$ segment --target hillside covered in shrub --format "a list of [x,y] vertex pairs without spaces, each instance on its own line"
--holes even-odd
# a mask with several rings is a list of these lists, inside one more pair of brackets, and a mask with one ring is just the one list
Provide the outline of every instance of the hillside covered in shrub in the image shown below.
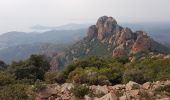
[[142,84],[146,82],[151,81],[151,82],[161,80],[161,81],[168,80],[170,79],[170,58],[160,57],[147,57],[143,59],[139,59],[135,61],[131,62],[127,59],[109,58],[102,58],[94,56],[92,56],[75,61],[72,64],[66,65],[64,69],[60,71],[54,71],[50,70],[50,66],[48,60],[48,59],[43,56],[39,55],[31,55],[30,58],[24,61],[14,62],[10,65],[6,65],[5,63],[1,62],[0,71],[0,99],[3,100],[27,100],[31,98],[34,98],[36,92],[44,88],[48,84],[52,84],[56,83],[60,84],[67,83],[72,83],[92,85],[105,85],[112,86],[112,85],[128,83],[129,81],[133,81]]

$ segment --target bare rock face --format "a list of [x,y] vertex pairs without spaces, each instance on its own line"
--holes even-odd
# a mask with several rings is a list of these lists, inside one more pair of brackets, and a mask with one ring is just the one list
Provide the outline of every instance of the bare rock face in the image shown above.
[[103,96],[104,97],[93,99],[96,100],[118,100],[118,96],[117,98],[116,94],[112,93],[109,93]]
[[144,32],[141,31],[137,32],[137,34],[138,35],[136,40],[132,48],[132,53],[135,53],[133,54],[140,52],[149,51],[149,50],[151,47],[151,40],[149,36],[146,36],[148,35]]
[[132,31],[130,30],[132,29],[126,28],[124,29],[123,29],[116,34],[115,41],[115,45],[118,45],[125,44],[127,40],[133,39],[132,40],[134,39],[134,35]]
[[133,90],[141,88],[139,87],[141,86],[137,83],[132,81],[129,81],[126,85],[126,90]]
[[60,65],[60,62],[58,57],[56,56],[57,57],[53,57],[53,58],[50,62],[50,67],[51,65],[50,70],[54,70],[52,71],[57,70],[58,70]]
[[95,25],[93,25],[89,27],[87,34],[88,38],[91,39],[97,36],[97,29]]
[[50,65],[50,70],[55,71],[60,69],[61,67],[62,65],[63,67],[63,63],[61,59],[61,58],[63,54],[63,52],[57,52],[59,53],[54,53],[51,58],[53,59],[50,59],[50,63],[49,61]]
[[117,22],[116,21],[116,20],[111,17],[103,16],[104,17],[100,17],[97,22],[96,25],[98,32],[98,36],[96,37],[100,40],[103,40],[106,36],[112,32],[114,27],[116,27]]
[[[166,80],[168,81],[147,82],[142,85],[139,84],[135,82],[131,81],[126,84],[121,84],[113,86],[106,86],[108,85],[100,86],[93,85],[91,86],[87,86],[90,90],[93,95],[85,95],[84,98],[85,99],[81,98],[73,99],[74,100],[113,100],[169,100],[170,97],[168,92],[165,90],[159,92],[155,91],[156,89],[161,88],[166,86],[170,86],[170,80]],[[40,90],[35,92],[35,100],[72,100],[72,98],[73,96],[74,98],[74,93],[72,93],[71,88],[75,87],[74,86],[74,84],[70,83],[66,83],[62,85],[56,84],[49,84],[44,88]]]
[[117,47],[113,50],[113,57],[122,57],[126,55],[125,49],[124,49],[123,45],[121,45]]

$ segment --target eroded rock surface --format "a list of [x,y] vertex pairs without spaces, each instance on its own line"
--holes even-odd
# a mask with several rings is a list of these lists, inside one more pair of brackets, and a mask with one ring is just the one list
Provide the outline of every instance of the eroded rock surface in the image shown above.
[[[84,99],[87,100],[133,100],[170,100],[170,94],[168,91],[162,90],[160,91],[159,89],[166,86],[170,86],[170,80],[166,80],[168,81],[161,81],[151,82],[147,82],[143,84],[139,84],[135,82],[131,81],[126,84],[119,84],[112,86],[106,86],[108,85],[100,86],[94,86],[96,85],[88,86],[88,87],[93,94],[93,96],[88,95],[88,94],[84,96]],[[74,95],[71,91],[71,87],[72,88],[75,86],[71,83],[66,83],[62,85],[57,84],[53,84],[49,85],[45,88],[37,92],[36,93],[36,100],[71,100],[72,97],[74,97]],[[100,93],[100,97],[99,95]]]

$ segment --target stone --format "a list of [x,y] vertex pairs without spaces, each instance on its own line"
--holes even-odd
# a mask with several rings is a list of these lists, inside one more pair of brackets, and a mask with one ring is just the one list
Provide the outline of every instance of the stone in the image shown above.
[[170,98],[162,98],[160,99],[156,99],[159,100],[170,100]]
[[84,99],[87,100],[92,100],[90,99],[92,98],[87,95],[85,95]]
[[145,83],[141,86],[145,89],[149,89],[151,86],[151,82],[147,82]]
[[58,90],[52,87],[47,87],[45,88],[40,91],[36,93],[36,100],[46,99],[50,97],[54,94],[57,94],[58,92]]
[[106,85],[104,86],[99,86],[101,85],[95,86],[94,85],[89,88],[96,94],[107,94],[109,91],[107,86]]
[[118,100],[118,96],[117,98],[116,94],[112,93],[109,93],[100,98],[96,99],[97,100]]
[[137,89],[135,90],[130,90],[129,93],[132,97],[135,97],[140,94],[138,93],[141,92]]
[[141,86],[137,83],[132,81],[129,81],[126,85],[126,90],[133,90],[141,88],[139,87]]
[[125,85],[120,84],[112,86],[113,89],[120,90],[125,89]]
[[129,95],[124,95],[120,97],[119,96],[119,100],[131,100],[131,99]]
[[71,83],[65,83],[61,85],[61,90],[62,92],[67,91],[72,89],[70,88],[73,88],[75,86]]

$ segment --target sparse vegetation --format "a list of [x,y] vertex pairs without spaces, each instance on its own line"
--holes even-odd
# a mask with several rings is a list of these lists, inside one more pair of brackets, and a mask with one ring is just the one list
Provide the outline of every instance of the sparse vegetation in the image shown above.
[[166,92],[170,94],[170,85],[164,85],[166,86],[161,86],[154,90],[157,92]]
[[[10,100],[9,96],[10,96],[15,99],[22,100],[26,100],[32,95],[28,96],[28,87],[32,86],[33,87],[32,91],[35,92],[40,91],[46,87],[46,84],[60,83],[61,84],[66,82],[77,83],[76,88],[73,88],[72,91],[75,96],[79,98],[81,98],[85,95],[91,92],[89,90],[86,86],[79,84],[96,85],[112,85],[117,84],[126,83],[129,81],[134,81],[141,84],[147,81],[153,81],[170,79],[170,70],[169,65],[170,67],[170,59],[154,58],[148,58],[137,60],[136,61],[132,63],[128,61],[118,59],[110,58],[102,58],[94,56],[87,58],[79,60],[70,64],[60,71],[48,71],[50,66],[49,65],[47,60],[42,56],[33,55],[27,60],[23,61],[15,62],[8,66],[7,67],[7,68],[0,71],[0,89],[1,87],[0,94],[1,98],[0,99],[4,98]],[[155,90],[158,92],[159,90],[160,92],[164,91],[169,94],[169,86],[164,86],[166,87],[161,87]],[[142,96],[148,98],[147,94],[143,93]],[[18,92],[17,95],[13,95],[12,92]],[[19,99],[22,97],[24,99]],[[121,93],[119,94],[117,95],[121,95]]]
[[85,85],[76,84],[74,87],[74,88],[71,89],[72,93],[76,96],[74,97],[81,98],[82,98],[90,92],[89,88]]

